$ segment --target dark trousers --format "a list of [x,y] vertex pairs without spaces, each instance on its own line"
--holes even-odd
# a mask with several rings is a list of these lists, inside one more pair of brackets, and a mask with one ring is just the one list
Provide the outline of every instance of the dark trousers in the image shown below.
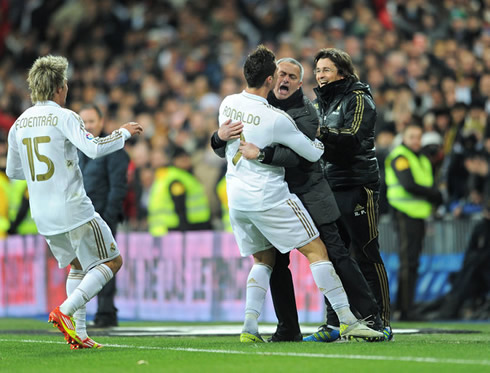
[[270,286],[273,303],[278,322],[276,333],[277,334],[283,337],[289,337],[291,338],[300,333],[294,289],[291,273],[289,267],[290,260],[289,253],[283,254],[276,250],[276,261],[270,279]]
[[[364,276],[361,271],[357,262],[352,257],[348,249],[340,237],[337,226],[334,222],[329,224],[324,224],[318,227],[321,239],[326,245],[328,254],[348,296],[349,302],[353,311],[358,313],[361,318],[365,318],[369,316],[375,317],[379,312],[376,300]],[[337,315],[330,305],[327,299],[325,298],[327,306],[327,319],[329,325],[339,326],[339,321]]]
[[[377,299],[373,293],[369,284],[355,260],[351,256],[349,250],[339,235],[336,222],[323,224],[318,227],[321,239],[325,244],[330,258],[341,280],[348,295],[350,304],[363,318],[372,315],[378,315]],[[289,254],[281,254],[276,251],[276,261],[270,281],[271,294],[278,322],[276,333],[285,336],[293,336],[300,331],[291,273],[288,267],[289,263]],[[328,323],[332,325],[340,325],[337,316],[326,300],[327,306]],[[298,195],[312,216],[313,220],[321,220],[315,218],[316,209],[310,207],[306,201]],[[378,259],[382,262],[378,251]]]
[[424,219],[420,219],[412,218],[398,210],[394,210],[394,214],[399,243],[399,257],[400,263],[398,275],[398,289],[396,306],[396,310],[400,312],[400,319],[404,320],[409,319],[409,315],[413,308],[417,278],[418,274],[419,260],[422,250],[425,233],[425,223]]
[[[333,191],[336,201],[341,213],[341,217],[337,222],[340,236],[356,260],[362,273],[375,297],[384,326],[390,326],[390,303],[388,279],[385,267],[379,251],[378,232],[378,206],[379,192],[377,187],[370,187],[361,186]],[[331,310],[327,312],[327,323],[339,322],[335,319],[329,320],[334,314]]]

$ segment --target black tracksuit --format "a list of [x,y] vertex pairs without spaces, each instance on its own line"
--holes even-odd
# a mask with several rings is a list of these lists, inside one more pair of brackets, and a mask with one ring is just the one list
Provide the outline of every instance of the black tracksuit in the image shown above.
[[[361,270],[376,298],[384,326],[390,325],[390,304],[388,278],[379,250],[378,231],[379,167],[375,156],[374,139],[374,129],[377,115],[375,105],[368,85],[348,79],[342,79],[314,89],[317,96],[315,103],[320,116],[320,138],[326,147],[323,157],[325,175],[330,184],[342,216],[337,223],[341,237],[354,255]],[[336,319],[335,313],[329,308],[328,323]]]

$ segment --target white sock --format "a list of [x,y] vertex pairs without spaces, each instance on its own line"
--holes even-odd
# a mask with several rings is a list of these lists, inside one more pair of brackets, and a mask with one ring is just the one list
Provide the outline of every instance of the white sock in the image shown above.
[[272,269],[270,266],[263,264],[254,264],[251,269],[247,280],[246,295],[245,319],[242,331],[253,334],[258,332],[258,318],[260,315],[268,288]]
[[[75,322],[77,335],[83,340],[88,337],[86,330],[86,306],[84,305],[77,310],[73,315]],[[67,296],[71,295],[81,282],[85,274],[83,270],[79,270],[71,268],[66,281],[66,290]]]
[[358,321],[351,311],[347,296],[340,280],[331,262],[329,261],[318,261],[309,265],[316,284],[322,293],[326,296],[337,315],[341,323],[347,324],[351,324]]
[[113,276],[112,270],[106,264],[100,264],[88,271],[80,283],[63,303],[60,307],[60,311],[65,314],[71,316],[91,299],[100,292],[103,287]]

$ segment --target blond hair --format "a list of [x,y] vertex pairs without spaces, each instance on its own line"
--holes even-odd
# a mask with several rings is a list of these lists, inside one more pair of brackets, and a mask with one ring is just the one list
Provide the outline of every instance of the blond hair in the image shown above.
[[57,89],[63,87],[67,78],[68,61],[65,57],[48,55],[46,56],[37,58],[29,71],[27,80],[31,94],[31,99],[33,103],[41,101],[52,100]]

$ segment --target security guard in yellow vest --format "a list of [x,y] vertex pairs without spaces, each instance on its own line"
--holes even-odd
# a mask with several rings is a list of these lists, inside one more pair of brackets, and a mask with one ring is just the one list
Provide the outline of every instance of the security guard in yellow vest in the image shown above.
[[226,178],[224,175],[219,181],[216,187],[216,192],[221,203],[222,210],[222,214],[223,230],[227,232],[232,232],[229,214],[229,210],[227,193],[226,188]]
[[36,225],[31,216],[29,204],[29,195],[27,187],[27,182],[24,180],[11,180],[9,202],[9,209],[10,227],[8,231],[9,234],[33,235],[38,233]]
[[173,162],[173,166],[157,170],[154,183],[151,188],[148,206],[148,220],[150,233],[154,236],[161,236],[165,234],[170,230],[188,231],[191,230],[207,230],[211,229],[211,225],[210,218],[211,214],[208,200],[202,185],[196,177],[192,175],[192,165],[190,157],[183,149],[178,148],[174,153]]
[[409,320],[414,318],[412,310],[414,300],[419,260],[425,234],[425,219],[431,215],[432,209],[442,203],[442,195],[434,185],[432,166],[428,158],[421,153],[422,128],[416,124],[408,124],[403,133],[403,143],[394,149],[385,160],[387,195],[388,202],[393,209],[400,245],[400,265],[398,279],[398,291],[395,315],[398,314],[400,320]]

